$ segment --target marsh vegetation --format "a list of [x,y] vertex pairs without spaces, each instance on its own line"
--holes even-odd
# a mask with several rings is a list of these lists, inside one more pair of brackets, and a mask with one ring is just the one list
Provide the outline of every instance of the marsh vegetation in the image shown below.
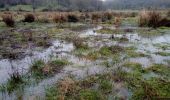
[[144,99],[151,100],[149,99],[170,98],[170,26],[169,11],[163,11],[145,10],[143,11],[125,11],[121,12],[115,11],[106,11],[84,12],[75,11],[69,12],[42,12],[8,11],[0,12],[0,99],[5,100],[23,100],[27,99],[40,100],[99,100],[130,99],[135,100]]

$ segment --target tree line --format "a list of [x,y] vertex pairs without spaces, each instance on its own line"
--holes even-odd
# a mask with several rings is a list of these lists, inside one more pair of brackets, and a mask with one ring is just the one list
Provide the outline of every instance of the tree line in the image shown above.
[[107,0],[104,2],[103,2],[100,0],[0,0],[0,6],[1,8],[10,6],[15,5],[22,4],[27,4],[32,5],[33,9],[35,9],[39,7],[45,7],[44,10],[70,10],[89,11],[99,10],[114,9],[134,9],[151,8],[165,8],[165,9],[170,7],[170,0]]

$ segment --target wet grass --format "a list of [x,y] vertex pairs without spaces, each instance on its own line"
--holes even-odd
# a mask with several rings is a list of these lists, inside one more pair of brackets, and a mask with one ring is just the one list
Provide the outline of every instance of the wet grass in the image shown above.
[[143,52],[139,52],[135,51],[138,50],[134,47],[127,47],[126,46],[125,51],[128,57],[132,58],[143,57],[149,57],[149,55],[147,54],[141,53]]
[[170,53],[168,52],[157,52],[154,54],[158,55],[165,56],[170,56]]
[[[142,99],[150,99],[167,98],[169,97],[170,87],[169,80],[167,80],[169,73],[169,69],[166,68],[169,68],[164,66],[166,65],[153,65],[152,67],[146,68],[142,68],[141,64],[137,63],[128,62],[122,66],[133,69],[129,72],[123,70],[122,67],[115,68],[113,72],[111,72],[103,74],[90,76],[82,80],[77,80],[73,78],[65,79],[60,82],[47,90],[46,98],[49,100],[52,99],[80,99],[95,100],[99,99],[100,100],[111,98],[120,98],[137,100]],[[115,85],[118,83],[124,83],[123,87],[127,89],[130,93],[132,94],[125,98],[115,93],[116,90]],[[146,80],[143,76],[146,72],[148,73],[153,72],[157,74],[163,75],[167,78],[155,77],[151,77],[147,79]]]
[[[16,54],[20,54],[21,56],[23,52],[24,55],[24,52],[27,50],[25,49],[31,48],[32,50],[36,48],[37,47],[47,48],[47,47],[51,46],[51,40],[53,39],[53,35],[50,33],[42,32],[41,30],[37,31],[33,31],[32,29],[24,29],[26,28],[20,29],[15,28],[11,29],[5,30],[1,32],[0,33],[0,41],[1,45],[0,47],[2,48],[0,54],[5,56],[2,57],[8,58],[11,56],[6,54],[13,54],[13,52]],[[32,45],[29,44],[31,43]],[[8,52],[5,52],[6,51]]]
[[[114,37],[113,40],[119,43],[111,46],[105,46],[97,48],[89,47],[88,43],[91,43],[87,40],[90,38],[93,40],[95,38],[91,37],[85,38],[79,37],[77,31],[82,30],[88,27],[88,25],[83,23],[66,23],[58,24],[44,21],[40,22],[39,23],[36,19],[35,22],[29,23],[21,22],[17,22],[15,27],[11,29],[6,27],[5,24],[0,22],[0,28],[2,27],[4,31],[0,31],[0,43],[4,47],[11,47],[10,52],[5,52],[3,56],[7,58],[17,58],[18,52],[11,52],[14,48],[12,47],[22,48],[28,48],[26,45],[31,42],[32,42],[35,47],[42,47],[46,48],[50,46],[50,42],[55,38],[72,43],[75,49],[72,53],[77,56],[85,58],[93,61],[97,60],[101,60],[99,64],[109,69],[109,72],[98,75],[93,75],[89,76],[84,79],[66,78],[60,81],[53,86],[47,90],[45,99],[50,100],[58,99],[65,100],[104,100],[111,99],[109,100],[118,99],[132,99],[134,100],[145,99],[164,98],[169,97],[170,88],[169,83],[169,67],[165,65],[161,64],[155,64],[147,68],[143,68],[140,63],[129,62],[123,63],[123,60],[130,58],[146,57],[150,57],[149,55],[138,51],[136,47],[125,47],[118,45],[120,42],[126,43],[130,40],[126,37],[118,38]],[[30,77],[36,80],[42,80],[51,77],[62,70],[65,65],[71,64],[66,60],[61,59],[57,59],[45,63],[44,61],[40,60],[34,62],[30,69],[31,75]],[[6,84],[1,86],[0,89],[6,91],[12,91],[25,85],[26,83],[25,79],[22,78],[26,76],[13,76],[13,74]],[[134,30],[128,29],[118,29],[104,28],[95,32],[105,34],[116,34],[134,32]],[[160,35],[166,33],[169,29],[166,27],[160,27],[162,28],[154,29],[143,30],[139,33],[150,35]],[[136,18],[124,18],[122,24],[123,25],[128,26],[130,23],[130,26],[136,25]],[[169,50],[169,44],[155,44],[153,45],[163,50]],[[127,90],[129,94],[127,98],[123,93],[121,97],[118,93],[120,88]],[[168,52],[157,52],[156,54],[163,56],[170,56]],[[106,24],[111,25],[115,23],[111,20],[99,24],[104,25]],[[152,76],[150,77],[146,76],[151,73],[157,74],[157,77]],[[115,85],[121,83],[123,85],[117,90]],[[7,51],[6,48],[0,50],[1,51]],[[97,40],[102,42],[102,38]],[[18,47],[15,44],[22,46]],[[109,68],[115,68],[110,70]],[[121,67],[118,65],[121,64]],[[10,38],[3,38],[8,37]],[[6,30],[9,29],[9,31]]]
[[153,45],[163,50],[170,50],[170,45],[167,43],[163,43],[165,44],[155,44]]
[[165,75],[168,79],[170,75],[170,68],[168,66],[161,64],[155,64],[151,66],[147,69],[147,70],[151,71],[162,76],[164,76]]
[[102,47],[98,50],[93,50],[89,52],[85,55],[83,56],[86,58],[91,60],[104,59],[111,57],[118,54],[122,52],[124,52],[124,48],[120,46],[116,45],[112,46],[104,46]]
[[124,33],[124,30],[118,29],[113,29],[107,28],[103,28],[101,29],[96,31],[97,33],[104,34],[120,34]]
[[6,84],[0,85],[0,91],[3,92],[7,91],[9,94],[12,93],[12,92],[23,88],[23,85],[24,87],[27,83],[26,78],[19,74],[19,72],[14,72],[16,73],[11,74],[9,79],[8,80]]
[[105,79],[109,79],[109,77],[107,75],[104,80],[104,76],[97,75],[95,76],[91,76],[83,80],[76,80],[72,78],[66,78],[62,80],[57,84],[53,87],[49,88],[47,91],[46,98],[47,100],[56,99],[71,99],[78,100],[76,99],[91,100],[103,100],[107,99],[107,95],[112,93],[112,87],[113,89],[112,81]]
[[46,64],[44,61],[40,60],[37,61],[33,63],[33,64],[30,69],[31,73],[32,73],[32,77],[33,77],[38,80],[40,80],[46,78],[50,76],[52,76],[56,73],[60,72],[64,66],[69,64],[69,62],[63,59],[59,60],[61,59],[58,59],[51,61]]

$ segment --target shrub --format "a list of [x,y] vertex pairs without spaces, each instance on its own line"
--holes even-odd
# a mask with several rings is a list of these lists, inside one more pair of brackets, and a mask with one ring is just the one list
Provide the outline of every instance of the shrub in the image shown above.
[[107,12],[105,12],[102,17],[102,21],[111,20],[113,16],[112,15],[111,13]]
[[35,21],[35,16],[32,14],[26,14],[25,17],[24,22],[29,22],[30,23]]
[[139,26],[143,26],[154,27],[155,28],[160,26],[160,22],[162,19],[162,18],[158,12],[152,11],[142,11],[139,15]]
[[15,22],[12,16],[13,15],[6,15],[2,17],[3,21],[6,25],[10,27],[14,27]]
[[73,37],[72,41],[74,46],[75,46],[76,49],[80,49],[80,48],[84,49],[88,49],[88,45],[84,43],[84,42],[83,38],[77,37]]
[[66,15],[56,15],[53,17],[53,21],[56,23],[62,23],[67,21],[67,19]]
[[163,26],[170,27],[170,20],[166,18],[163,18],[159,23],[160,26]]
[[98,22],[98,21],[101,17],[102,16],[98,13],[93,13],[91,19],[94,21]]
[[139,15],[139,19],[138,20],[139,26],[147,26],[149,20],[149,16],[148,12],[144,11],[141,11]]
[[158,27],[159,27],[159,23],[162,18],[161,18],[160,14],[154,11],[151,11],[149,14],[149,19],[148,26],[151,27],[155,27],[153,28]]
[[121,22],[121,17],[115,17],[114,22],[115,26],[118,27],[121,25],[122,21]]
[[68,18],[68,22],[78,22],[79,20],[78,16],[74,14],[70,14],[66,17]]

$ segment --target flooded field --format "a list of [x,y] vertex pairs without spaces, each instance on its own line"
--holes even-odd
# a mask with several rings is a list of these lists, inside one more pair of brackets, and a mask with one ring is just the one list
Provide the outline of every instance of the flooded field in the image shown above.
[[[132,98],[137,99],[143,96],[153,96],[161,98],[162,97],[169,97],[170,79],[170,35],[170,28],[166,27],[162,27],[155,29],[154,28],[140,27],[125,18],[120,26],[118,27],[113,24],[108,24],[102,23],[98,24],[78,23],[66,23],[61,25],[57,25],[54,23],[49,23],[45,24],[33,22],[26,25],[22,23],[15,28],[6,28],[1,22],[0,27],[0,41],[1,45],[0,56],[0,100],[50,100],[57,99],[65,95],[66,100],[72,98],[70,99],[76,100],[80,99],[79,96],[88,100],[88,97],[95,98],[90,100],[96,100],[96,98],[101,98],[98,100],[128,99]],[[31,33],[33,38],[29,38],[29,36],[23,36],[27,33]],[[62,93],[58,90],[67,89]],[[151,95],[147,95],[150,91]]]

